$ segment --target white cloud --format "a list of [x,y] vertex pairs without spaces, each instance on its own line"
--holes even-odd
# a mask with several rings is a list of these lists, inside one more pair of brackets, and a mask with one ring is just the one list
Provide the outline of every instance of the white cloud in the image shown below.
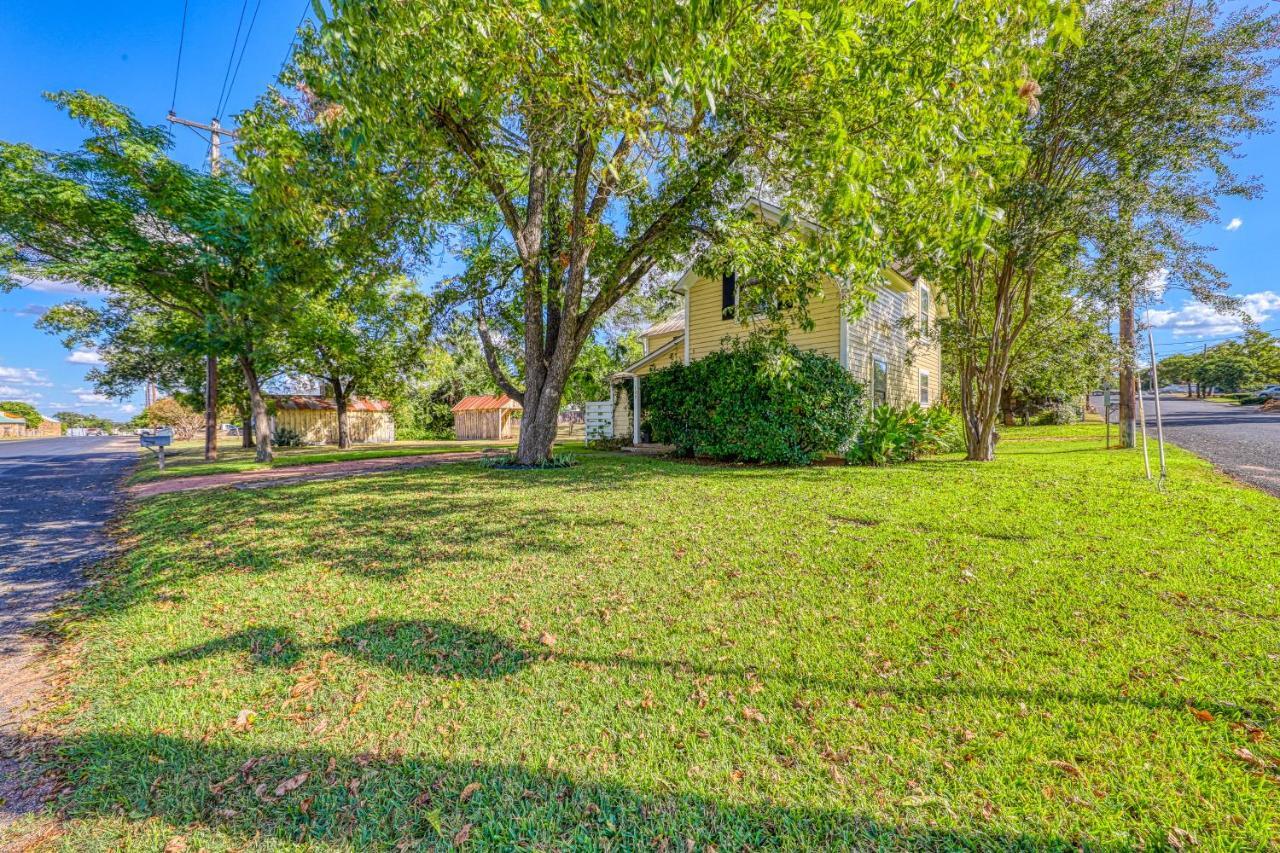
[[13,368],[0,365],[0,380],[13,385],[30,386],[49,386],[53,384],[47,380],[42,371],[26,368]]
[[110,405],[114,402],[108,397],[99,393],[77,389],[73,392],[77,399],[81,403],[106,404]]
[[1243,224],[1243,220],[1239,217],[1233,217],[1224,228],[1227,231],[1232,232],[1240,229]]
[[[1152,327],[1170,329],[1174,337],[1219,337],[1237,334],[1244,330],[1240,314],[1223,312],[1199,302],[1189,302],[1176,309],[1151,311],[1148,316]],[[1275,314],[1280,313],[1280,294],[1273,291],[1263,291],[1241,297],[1241,309],[1256,323],[1262,323]]]
[[41,399],[42,395],[27,388],[21,388],[9,385],[0,385],[0,397],[11,400],[16,399],[28,402]]
[[83,294],[90,291],[73,282],[48,279],[34,279],[17,276],[19,283],[24,287],[37,292],[60,294]]
[[137,412],[138,408],[135,404],[127,403],[119,406],[120,411],[126,414],[132,414]]
[[101,365],[105,363],[103,356],[95,351],[78,349],[73,351],[66,359],[67,363],[87,365]]
[[1160,268],[1149,273],[1144,283],[1143,289],[1146,296],[1153,301],[1160,301],[1163,297],[1168,287],[1168,282],[1170,274],[1168,268]]

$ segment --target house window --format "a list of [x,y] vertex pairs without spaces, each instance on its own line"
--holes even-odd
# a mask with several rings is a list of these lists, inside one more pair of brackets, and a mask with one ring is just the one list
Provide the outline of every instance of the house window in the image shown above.
[[931,294],[928,286],[922,283],[919,287],[919,322],[921,331],[925,333],[929,332],[931,319]]
[[921,370],[919,373],[919,401],[920,405],[926,407],[931,405],[930,386],[930,379],[928,371]]
[[[740,315],[747,318],[756,318],[766,316],[771,310],[786,311],[793,307],[793,303],[789,300],[780,299],[776,293],[753,293],[753,302],[743,304],[741,288],[737,285],[736,272],[722,275],[722,319],[731,320],[739,317],[739,310],[747,313]],[[743,285],[751,294],[759,283],[759,279],[753,277],[745,281]]]
[[872,362],[872,402],[874,406],[879,406],[887,403],[888,375],[887,363],[883,358],[873,357]]
[[731,272],[722,275],[722,320],[733,320],[736,315],[737,297],[736,274]]

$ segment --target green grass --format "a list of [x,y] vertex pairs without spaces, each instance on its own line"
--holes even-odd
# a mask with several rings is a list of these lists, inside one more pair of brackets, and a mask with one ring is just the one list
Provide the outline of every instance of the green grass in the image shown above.
[[296,448],[275,448],[273,463],[259,463],[254,460],[254,448],[240,448],[238,438],[234,447],[220,444],[218,461],[205,462],[203,439],[176,442],[166,449],[166,469],[159,472],[154,451],[140,450],[141,462],[129,483],[140,483],[169,478],[265,469],[279,467],[372,458],[381,458],[486,449],[490,447],[513,447],[513,442],[473,441],[400,441],[391,443],[359,445],[342,452],[332,445],[311,446]]
[[137,506],[121,531],[132,550],[99,584],[69,632],[84,643],[64,702],[59,763],[66,774],[64,847],[156,850],[178,835],[193,849],[426,847],[639,849],[844,848],[1158,848],[1193,837],[1209,848],[1256,849],[1280,844],[1277,697],[1280,692],[1280,502],[1228,482],[1191,455],[1172,450],[1167,492],[1145,481],[1136,453],[1101,450],[1102,425],[1007,430],[995,464],[934,460],[885,469],[706,466],[592,453],[568,471],[492,471],[465,464],[267,490],[162,496]]

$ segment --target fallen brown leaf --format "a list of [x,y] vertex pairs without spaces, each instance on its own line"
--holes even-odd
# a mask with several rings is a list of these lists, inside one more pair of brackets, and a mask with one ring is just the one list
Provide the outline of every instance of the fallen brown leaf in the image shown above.
[[468,802],[481,787],[481,784],[477,782],[472,782],[465,786],[461,792],[458,800],[462,803]]
[[542,631],[539,637],[539,642],[550,649],[556,645],[557,639],[555,635],[546,631]]
[[472,827],[472,823],[466,823],[455,835],[453,839],[453,844],[458,847],[465,845],[469,838]]
[[744,706],[741,710],[741,714],[744,719],[754,722],[761,723],[765,723],[767,718],[758,710],[749,706]]
[[280,782],[274,790],[275,797],[281,797],[296,789],[305,783],[309,777],[309,771],[304,771],[286,779]]

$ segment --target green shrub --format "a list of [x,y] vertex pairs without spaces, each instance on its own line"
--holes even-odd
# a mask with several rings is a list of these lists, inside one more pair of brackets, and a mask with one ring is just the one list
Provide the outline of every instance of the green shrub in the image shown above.
[[841,453],[855,435],[860,417],[861,387],[835,358],[754,337],[733,342],[729,347],[687,364],[677,364],[655,371],[643,379],[642,396],[653,441],[674,445],[681,454],[751,462],[808,465],[828,453]]
[[850,464],[871,465],[884,465],[916,460],[920,455],[951,452],[964,446],[963,428],[959,418],[939,405],[925,409],[914,403],[900,410],[887,405],[877,406],[864,422],[845,458]]
[[284,426],[277,426],[272,435],[272,444],[277,447],[302,447],[304,443],[302,435],[295,430]]
[[486,468],[506,470],[541,470],[560,469],[574,467],[578,464],[576,457],[569,453],[552,454],[543,462],[532,465],[521,464],[517,460],[516,454],[512,452],[488,454],[480,458],[480,465]]
[[1034,420],[1034,424],[1043,426],[1058,425],[1065,425],[1077,423],[1083,420],[1083,411],[1078,404],[1066,402],[1054,402],[1049,404],[1049,407],[1037,415]]

